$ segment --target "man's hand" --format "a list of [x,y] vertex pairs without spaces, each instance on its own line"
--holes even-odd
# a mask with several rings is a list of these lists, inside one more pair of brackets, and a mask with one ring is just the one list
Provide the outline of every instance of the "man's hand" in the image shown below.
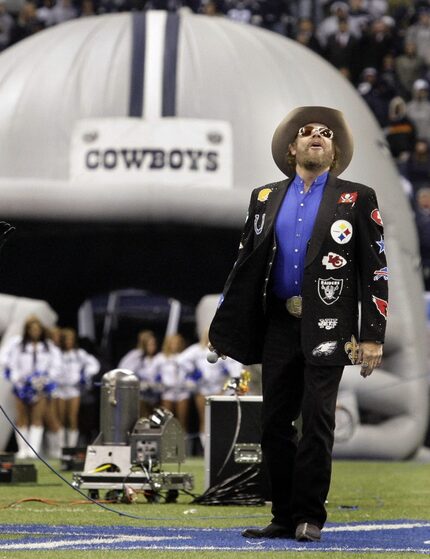
[[375,342],[365,341],[359,344],[357,364],[362,364],[360,373],[364,378],[368,376],[373,372],[374,368],[379,366],[381,362],[382,358],[383,350],[383,345]]

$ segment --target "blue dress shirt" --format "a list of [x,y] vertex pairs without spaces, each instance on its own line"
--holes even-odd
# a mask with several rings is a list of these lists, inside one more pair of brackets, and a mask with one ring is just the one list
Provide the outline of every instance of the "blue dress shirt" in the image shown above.
[[300,176],[296,175],[285,196],[277,216],[275,226],[275,233],[277,248],[273,271],[273,290],[276,296],[282,299],[286,299],[296,295],[301,295],[305,260],[307,249],[328,177],[328,171],[315,179],[306,194],[304,188],[304,182]]

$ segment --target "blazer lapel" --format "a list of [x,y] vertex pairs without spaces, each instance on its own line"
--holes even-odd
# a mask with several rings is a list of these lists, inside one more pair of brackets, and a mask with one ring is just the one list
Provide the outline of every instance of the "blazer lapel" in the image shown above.
[[313,261],[319,252],[328,230],[332,224],[337,205],[339,194],[338,190],[340,185],[335,177],[329,174],[328,179],[317,215],[314,226],[305,262],[305,267],[309,266]]
[[280,207],[293,178],[288,178],[281,182],[277,188],[273,190],[268,199],[267,204],[265,215],[265,222],[266,220],[264,231],[262,238],[266,238],[268,234],[272,232],[276,217]]

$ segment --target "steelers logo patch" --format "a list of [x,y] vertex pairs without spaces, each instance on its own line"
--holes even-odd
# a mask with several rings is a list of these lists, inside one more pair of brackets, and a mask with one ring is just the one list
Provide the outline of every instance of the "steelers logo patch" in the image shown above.
[[338,220],[332,224],[330,232],[333,239],[336,243],[340,244],[344,244],[348,243],[351,239],[353,234],[353,229],[351,223],[347,221],[343,220]]

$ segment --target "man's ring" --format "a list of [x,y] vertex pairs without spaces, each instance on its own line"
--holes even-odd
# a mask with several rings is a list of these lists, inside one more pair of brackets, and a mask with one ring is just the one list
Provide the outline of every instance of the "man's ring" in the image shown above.
[[367,368],[369,365],[369,363],[367,362],[363,362],[362,365],[363,367]]

